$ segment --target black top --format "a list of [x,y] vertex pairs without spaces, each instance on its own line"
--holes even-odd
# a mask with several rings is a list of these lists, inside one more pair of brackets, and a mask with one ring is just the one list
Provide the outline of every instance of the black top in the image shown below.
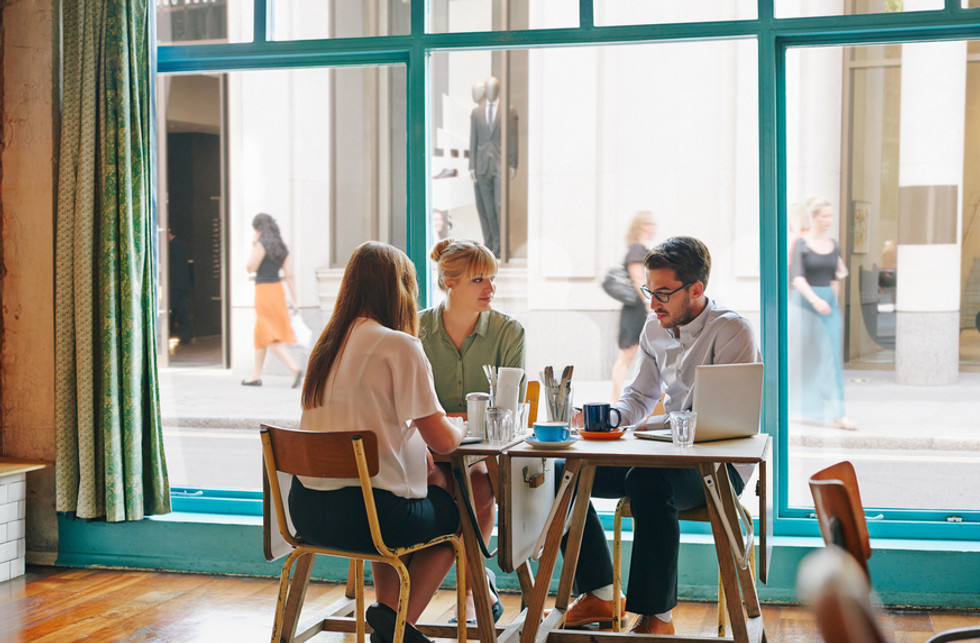
[[623,266],[628,269],[628,265],[632,263],[638,263],[642,264],[648,251],[646,247],[642,244],[634,241],[629,247],[623,262]]
[[263,258],[261,263],[256,272],[255,283],[276,283],[280,281],[279,275],[282,264],[274,262],[267,254]]
[[803,276],[811,286],[829,286],[831,282],[836,280],[836,272],[839,254],[839,246],[837,241],[833,241],[834,246],[832,252],[824,254],[816,253],[809,247],[804,238],[799,238],[793,245],[790,267],[790,280]]

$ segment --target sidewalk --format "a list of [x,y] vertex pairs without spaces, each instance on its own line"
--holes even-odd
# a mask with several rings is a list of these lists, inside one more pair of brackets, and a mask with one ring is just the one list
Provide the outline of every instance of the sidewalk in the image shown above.
[[[857,432],[808,423],[790,421],[790,445],[802,447],[858,449],[899,449],[957,451],[980,450],[980,373],[961,373],[958,384],[941,387],[917,387],[896,385],[892,370],[845,370],[845,396],[848,416],[858,424]],[[244,387],[231,371],[217,368],[189,368],[173,367],[160,370],[163,426],[239,430],[255,430],[261,422],[297,427],[300,415],[300,389],[291,389],[292,378],[288,376],[263,376],[263,387]],[[607,401],[610,389],[610,381],[579,381],[574,383],[574,399],[577,406],[590,401]]]

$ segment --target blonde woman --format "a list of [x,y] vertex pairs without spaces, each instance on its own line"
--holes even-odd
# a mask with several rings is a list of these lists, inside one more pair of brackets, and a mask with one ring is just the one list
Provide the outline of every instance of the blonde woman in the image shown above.
[[656,224],[652,213],[648,211],[640,211],[633,217],[626,236],[626,241],[628,248],[623,264],[629,274],[638,295],[638,301],[634,304],[624,304],[620,316],[618,340],[619,353],[613,366],[611,375],[612,385],[612,402],[619,401],[626,375],[630,365],[637,354],[640,334],[649,311],[648,305],[640,289],[645,284],[645,275],[643,262],[656,233]]
[[857,425],[844,414],[842,334],[843,330],[839,299],[840,279],[846,277],[847,271],[841,258],[838,242],[827,235],[835,221],[832,205],[826,199],[811,197],[804,203],[810,219],[810,227],[792,244],[790,264],[790,277],[793,288],[790,297],[790,327],[795,336],[791,339],[790,362],[791,376],[790,411],[792,415],[830,424],[840,429],[855,430]]
[[[430,252],[430,257],[437,267],[438,285],[447,294],[444,302],[421,313],[419,335],[427,357],[432,364],[436,389],[441,405],[451,414],[463,414],[466,410],[465,395],[472,392],[489,392],[489,384],[483,369],[484,364],[525,369],[525,330],[517,320],[492,308],[498,263],[493,253],[479,242],[450,239],[438,242]],[[479,526],[485,540],[489,539],[495,519],[495,501],[485,465],[480,464],[471,468],[471,479]],[[494,615],[498,620],[503,608],[498,599],[493,604]],[[472,593],[468,592],[468,621],[473,619]],[[523,400],[526,386],[523,382],[519,393]],[[497,593],[491,575],[491,591]]]
[[[378,434],[380,469],[372,481],[384,541],[392,547],[406,546],[459,530],[459,516],[453,497],[455,486],[442,469],[435,467],[429,451],[451,453],[463,439],[462,425],[448,421],[436,395],[431,368],[418,338],[417,289],[414,266],[403,252],[387,244],[369,241],[357,247],[347,265],[332,316],[311,353],[302,394],[301,430],[348,430],[355,427],[370,428]],[[345,486],[344,481],[297,477],[292,484],[288,502],[294,525],[303,539],[314,544],[344,548],[370,548],[371,539],[359,486]],[[407,563],[411,581],[405,641],[429,641],[413,627],[454,562],[454,550],[447,544],[413,553]],[[384,563],[371,563],[378,602],[367,609],[367,620],[374,628],[371,641],[391,641],[400,585],[396,570]]]

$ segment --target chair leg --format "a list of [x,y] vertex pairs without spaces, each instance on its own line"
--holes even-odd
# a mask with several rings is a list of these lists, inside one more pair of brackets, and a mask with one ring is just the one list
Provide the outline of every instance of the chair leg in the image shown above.
[[621,629],[621,622],[618,616],[621,612],[622,595],[620,590],[621,586],[622,530],[623,506],[627,499],[620,499],[617,505],[614,515],[613,567],[613,589],[614,593],[613,604],[613,613],[617,616],[613,620],[613,631],[618,633]]
[[465,614],[466,614],[466,559],[461,541],[456,540],[451,542],[454,548],[456,559],[457,579],[456,577],[457,627],[457,639],[458,643],[466,643],[467,625]]
[[727,612],[726,607],[725,592],[720,573],[719,571],[718,590],[717,619],[717,627],[718,637],[725,637],[726,633],[727,619]]
[[[315,558],[315,554],[295,550],[286,558],[280,577],[280,584],[272,636],[272,643],[287,643],[293,639],[298,622]],[[293,570],[291,582],[289,575]]]
[[400,586],[397,613],[393,639],[391,643],[403,643],[407,621],[407,612],[411,586],[410,577],[406,566],[398,558],[391,562],[398,574],[400,579]]
[[365,617],[364,580],[364,560],[351,559],[349,569],[347,587],[350,592],[351,579],[353,575],[355,599],[356,639],[358,643],[364,643],[366,634]]
[[345,597],[349,599],[356,597],[356,567],[359,563],[363,572],[363,562],[352,558],[349,562],[347,581],[345,589]]

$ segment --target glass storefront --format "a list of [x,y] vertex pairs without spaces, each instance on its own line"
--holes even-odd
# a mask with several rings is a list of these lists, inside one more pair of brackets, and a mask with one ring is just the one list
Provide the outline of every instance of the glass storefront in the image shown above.
[[[707,294],[750,318],[770,354],[765,355],[771,373],[779,361],[771,336],[785,330],[787,409],[767,405],[778,452],[785,460],[781,507],[804,516],[811,505],[807,476],[833,461],[848,458],[857,465],[867,506],[892,511],[936,510],[954,517],[977,509],[980,484],[970,419],[977,414],[974,391],[980,377],[980,72],[979,44],[971,40],[834,46],[827,44],[827,20],[818,17],[927,12],[945,7],[941,0],[775,1],[775,18],[799,18],[783,67],[768,58],[782,51],[763,38],[764,28],[739,32],[739,21],[759,21],[756,2],[719,3],[606,2],[592,3],[594,34],[609,26],[626,41],[648,28],[652,40],[677,28],[681,38],[656,42],[593,41],[519,44],[494,40],[477,48],[451,34],[578,28],[578,1],[527,4],[502,1],[430,2],[424,36],[438,45],[413,59],[406,48],[403,59],[422,66],[409,111],[410,64],[305,67],[302,59],[263,71],[161,74],[159,103],[161,259],[168,259],[166,227],[190,246],[194,279],[188,294],[191,341],[185,342],[163,265],[161,287],[161,382],[172,484],[189,487],[259,489],[258,441],[255,429],[261,422],[295,424],[300,416],[291,372],[271,354],[261,388],[244,388],[257,352],[252,343],[252,281],[244,267],[256,212],[268,212],[277,218],[293,257],[299,310],[315,336],[328,319],[349,252],[363,240],[378,238],[406,248],[409,230],[426,229],[426,244],[451,235],[494,246],[502,263],[495,304],[527,327],[528,372],[533,379],[547,365],[575,364],[577,402],[606,401],[612,397],[611,372],[622,355],[618,342],[621,306],[600,290],[606,269],[623,261],[629,231],[639,216],[653,219],[655,233],[644,244],[681,234],[702,238],[713,252],[713,269]],[[409,3],[269,3],[268,40],[410,35]],[[223,28],[178,23],[181,4],[157,2],[159,43],[251,42],[253,19],[250,3],[226,9]],[[409,200],[408,166],[424,154],[425,209],[415,191]],[[794,46],[806,35],[805,17],[817,16],[817,47]],[[716,30],[709,39],[691,39],[690,20]],[[826,259],[823,279],[807,273],[803,263]],[[759,240],[785,234],[785,254]],[[308,347],[290,349],[297,363],[305,363]],[[773,264],[786,267],[786,283],[779,282]],[[772,84],[786,91],[773,100]]]
[[815,471],[844,457],[853,461],[862,482],[862,499],[867,506],[891,509],[977,510],[980,486],[971,419],[979,409],[973,392],[980,383],[980,235],[976,223],[980,193],[980,152],[974,134],[980,126],[976,105],[980,77],[969,53],[978,43],[957,42],[792,50],[787,55],[787,157],[796,161],[787,164],[789,255],[789,393],[790,505],[811,505],[806,479]]

